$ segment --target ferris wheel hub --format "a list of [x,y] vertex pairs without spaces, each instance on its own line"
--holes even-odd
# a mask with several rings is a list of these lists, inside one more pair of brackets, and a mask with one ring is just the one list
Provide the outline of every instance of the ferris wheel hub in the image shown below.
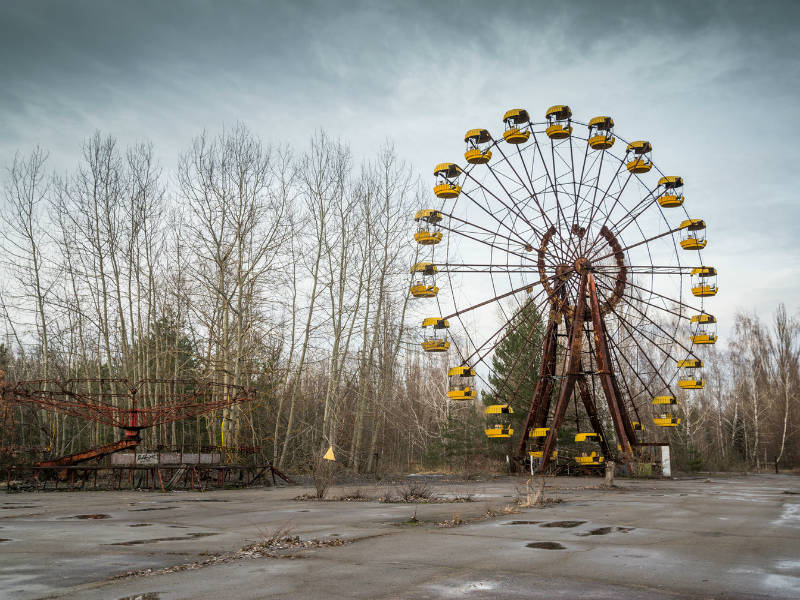
[[581,275],[585,274],[592,270],[591,267],[591,263],[587,257],[581,257],[576,260],[574,264],[574,268],[577,273]]

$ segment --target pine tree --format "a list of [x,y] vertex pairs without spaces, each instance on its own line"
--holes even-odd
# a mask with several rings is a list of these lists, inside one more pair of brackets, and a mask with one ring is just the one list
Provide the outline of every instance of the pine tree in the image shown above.
[[[533,301],[529,299],[516,313],[505,329],[508,334],[496,348],[492,361],[492,372],[487,379],[491,389],[483,393],[482,398],[484,405],[501,404],[509,404],[514,411],[510,419],[515,432],[514,438],[518,440],[518,434],[524,426],[524,422],[535,390],[541,363],[543,341],[546,327]],[[490,444],[500,452],[510,454],[510,445]]]

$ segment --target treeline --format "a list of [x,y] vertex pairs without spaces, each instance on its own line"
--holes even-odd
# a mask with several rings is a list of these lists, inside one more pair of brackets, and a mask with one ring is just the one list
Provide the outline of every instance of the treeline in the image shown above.
[[[148,143],[122,148],[114,138],[97,133],[83,143],[78,163],[67,173],[51,174],[43,148],[15,157],[4,174],[0,232],[0,367],[8,381],[43,379],[213,380],[248,387],[257,401],[143,431],[144,446],[250,448],[284,468],[303,468],[331,444],[341,464],[357,472],[439,466],[467,468],[504,464],[505,447],[483,437],[482,404],[446,401],[447,356],[424,355],[419,349],[417,323],[410,320],[409,267],[415,260],[412,213],[430,204],[430,191],[388,143],[364,161],[356,161],[347,145],[319,132],[304,149],[266,145],[242,125],[215,136],[200,134],[181,155],[174,172],[165,173]],[[729,351],[709,354],[705,371],[706,388],[682,399],[682,426],[671,433],[681,464],[691,468],[764,468],[776,464],[795,466],[800,458],[798,379],[798,323],[781,308],[768,326],[752,315],[739,315]],[[118,439],[119,433],[111,427],[43,410],[0,406],[0,447],[24,449],[28,456],[59,456]],[[147,397],[153,402],[169,389],[154,384]]]
[[[96,134],[83,144],[80,163],[68,174],[50,175],[44,149],[15,157],[5,175],[2,221],[2,280],[0,306],[4,337],[0,360],[8,381],[39,379],[208,379],[249,387],[257,396],[257,402],[143,431],[145,446],[250,446],[281,466],[302,465],[331,444],[342,462],[356,471],[375,471],[377,460],[398,469],[418,461],[447,420],[442,361],[420,360],[419,351],[407,352],[408,267],[415,258],[411,214],[427,198],[412,170],[388,144],[357,165],[348,146],[319,132],[301,153],[285,146],[269,147],[241,125],[217,136],[199,135],[179,159],[175,174],[165,174],[147,143],[123,149],[114,138]],[[107,426],[41,410],[5,410],[4,443],[56,456],[111,441],[120,434]],[[147,396],[158,399],[159,388]]]

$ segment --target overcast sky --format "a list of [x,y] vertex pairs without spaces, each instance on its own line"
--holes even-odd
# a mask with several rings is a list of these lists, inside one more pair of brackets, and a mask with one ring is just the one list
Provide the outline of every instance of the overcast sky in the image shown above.
[[365,156],[388,137],[425,178],[436,162],[462,158],[464,130],[477,126],[500,132],[502,113],[510,107],[525,107],[539,120],[550,105],[568,103],[579,121],[604,113],[613,116],[620,136],[653,142],[653,159],[663,171],[683,175],[689,212],[708,221],[709,244],[703,259],[719,268],[720,293],[710,310],[729,323],[736,308],[771,311],[781,301],[792,311],[800,310],[800,254],[797,249],[799,207],[795,176],[800,165],[798,127],[800,76],[800,3],[796,2],[411,2],[58,1],[4,0],[0,6],[0,164],[8,165],[17,149],[27,153],[37,143],[50,150],[50,167],[61,171],[75,165],[82,141],[98,129],[128,142],[152,140],[164,167],[169,171],[195,134],[242,121],[267,141],[303,145],[318,127],[350,143],[357,156]]

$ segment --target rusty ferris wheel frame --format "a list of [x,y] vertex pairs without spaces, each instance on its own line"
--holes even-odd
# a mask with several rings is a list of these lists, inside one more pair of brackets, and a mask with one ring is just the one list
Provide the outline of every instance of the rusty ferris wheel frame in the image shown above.
[[[531,341],[538,328],[545,327],[533,397],[521,397],[521,383],[536,366],[521,347],[509,364],[509,374],[496,391],[500,404],[487,408],[487,416],[513,412],[512,405],[527,411],[524,426],[516,443],[515,460],[522,461],[527,453],[543,472],[555,456],[559,431],[571,402],[582,404],[590,424],[575,439],[597,443],[599,451],[574,457],[580,465],[598,465],[606,459],[633,463],[638,448],[659,444],[657,430],[680,425],[680,418],[670,412],[678,404],[677,391],[703,388],[701,347],[716,342],[716,319],[705,310],[704,299],[717,293],[716,270],[703,264],[701,251],[707,244],[704,221],[685,212],[682,177],[662,173],[652,161],[652,145],[646,141],[628,142],[616,135],[611,117],[596,117],[585,123],[573,120],[569,106],[557,105],[547,111],[543,122],[534,122],[525,109],[512,109],[504,115],[505,132],[496,138],[485,129],[471,129],[464,136],[466,165],[443,163],[436,165],[434,193],[441,201],[435,208],[418,211],[416,242],[431,253],[412,266],[412,295],[421,300],[434,297],[439,316],[425,318],[422,325],[434,332],[421,344],[426,352],[455,352],[459,360],[450,370],[450,399],[467,400],[477,397],[472,381],[481,362],[490,370],[493,351],[513,332]],[[501,313],[501,326],[482,333],[464,319],[488,310]],[[489,438],[510,438],[515,434],[509,425],[487,426]],[[459,335],[447,335],[453,318],[462,324]],[[444,274],[449,284],[445,290],[438,287]],[[607,407],[607,419],[602,419],[601,405]],[[491,298],[478,297],[491,289]],[[503,302],[517,302],[508,310]]]

